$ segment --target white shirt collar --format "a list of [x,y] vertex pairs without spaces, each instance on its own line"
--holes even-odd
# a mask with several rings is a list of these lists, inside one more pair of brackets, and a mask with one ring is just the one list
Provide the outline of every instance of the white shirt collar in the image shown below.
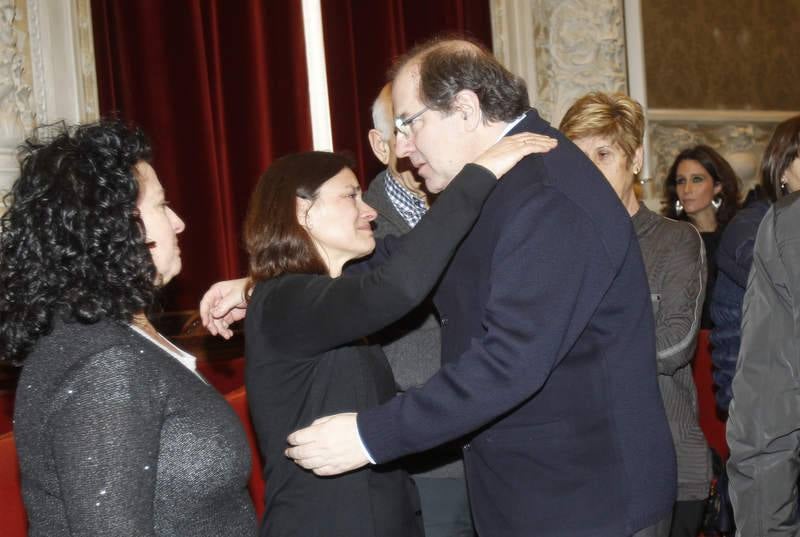
[[206,380],[198,373],[196,366],[196,358],[190,354],[177,347],[171,348],[164,345],[160,342],[152,337],[136,325],[130,324],[128,326],[140,335],[144,337],[162,349],[196,375],[204,382],[208,384]]
[[527,112],[518,117],[508,124],[500,135],[497,140],[498,141],[508,134],[514,127],[526,117]]

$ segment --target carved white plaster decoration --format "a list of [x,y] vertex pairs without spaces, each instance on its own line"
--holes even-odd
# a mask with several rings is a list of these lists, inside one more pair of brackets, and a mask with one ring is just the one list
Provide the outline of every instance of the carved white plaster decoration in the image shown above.
[[495,55],[509,70],[523,78],[527,84],[530,103],[537,103],[538,82],[535,59],[535,52],[532,9],[533,5],[530,1],[508,0],[491,0],[490,8],[492,23],[493,50]]
[[90,0],[0,0],[0,193],[7,189],[18,173],[16,146],[38,125],[63,119],[70,123],[90,121],[98,117],[98,104],[90,8]]
[[534,0],[534,34],[536,38],[536,61],[539,83],[538,106],[542,114],[556,126],[568,107],[578,98],[589,91],[624,92],[627,88],[625,52],[625,38],[622,0]]
[[579,97],[593,89],[611,92],[627,91],[624,19],[622,0],[492,0],[490,5],[492,14],[493,42],[495,55],[514,72],[527,80],[532,103],[544,118],[557,125],[567,108]]
[[18,173],[18,165],[16,159],[16,147],[34,124],[34,113],[32,109],[32,88],[26,69],[27,35],[24,30],[25,14],[24,5],[20,5],[18,0],[0,0],[0,195],[9,187]]
[[97,94],[90,7],[89,0],[27,0],[31,41],[31,49],[37,118],[39,123],[50,123],[61,120],[71,124],[97,119]]
[[28,24],[30,39],[30,55],[32,66],[33,87],[35,88],[34,102],[36,119],[40,122],[47,117],[46,103],[46,91],[43,53],[41,43],[41,19],[38,1],[31,1],[29,0],[27,4],[28,18]]
[[82,93],[81,98],[81,122],[93,121],[99,118],[99,103],[93,41],[93,33],[91,9],[91,0],[73,0],[74,4],[78,30],[77,35],[78,61]]

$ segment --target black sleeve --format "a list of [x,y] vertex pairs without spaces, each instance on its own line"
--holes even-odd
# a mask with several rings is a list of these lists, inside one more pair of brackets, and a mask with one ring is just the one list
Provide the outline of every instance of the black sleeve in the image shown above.
[[379,330],[403,316],[429,294],[463,238],[471,228],[480,213],[484,201],[496,183],[494,175],[482,166],[468,164],[456,177],[434,206],[415,228],[400,238],[391,237],[391,250],[382,248],[369,264],[371,270],[346,273],[337,278],[309,275],[287,275],[274,282],[264,282],[271,287],[267,297],[261,297],[257,287],[253,298],[263,310],[263,323],[272,344],[277,348],[303,354],[316,354],[368,335]]

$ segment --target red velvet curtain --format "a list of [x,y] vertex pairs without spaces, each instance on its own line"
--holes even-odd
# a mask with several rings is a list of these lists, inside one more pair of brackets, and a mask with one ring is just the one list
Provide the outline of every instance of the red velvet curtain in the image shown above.
[[154,166],[173,206],[186,222],[186,230],[180,237],[184,272],[167,289],[163,307],[168,310],[195,308],[204,289],[218,279],[240,276],[247,269],[239,235],[249,195],[260,173],[276,156],[312,148],[301,5],[299,1],[226,0],[92,0],[92,9],[97,73],[101,115],[115,113],[142,126],[152,139],[155,153]]
[[359,176],[363,184],[367,184],[382,167],[372,153],[367,140],[367,133],[372,127],[371,104],[386,81],[386,72],[395,58],[419,42],[440,34],[455,33],[469,36],[481,42],[491,49],[492,44],[489,0],[321,0],[334,148],[352,150],[359,164]]

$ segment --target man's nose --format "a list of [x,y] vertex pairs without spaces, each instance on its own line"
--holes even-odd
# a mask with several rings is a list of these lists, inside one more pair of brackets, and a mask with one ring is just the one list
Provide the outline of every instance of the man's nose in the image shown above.
[[406,157],[412,153],[416,149],[412,140],[412,135],[408,135],[398,132],[395,138],[395,153],[398,158],[402,158]]

